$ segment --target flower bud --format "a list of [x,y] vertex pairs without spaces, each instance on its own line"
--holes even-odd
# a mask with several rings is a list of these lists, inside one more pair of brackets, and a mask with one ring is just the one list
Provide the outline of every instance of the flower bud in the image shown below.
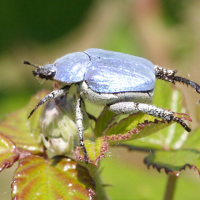
[[67,95],[64,95],[64,96],[57,98],[52,101],[47,103],[45,107],[41,118],[42,136],[43,141],[46,148],[50,150],[52,152],[58,154],[62,154],[69,153],[73,150],[74,144],[78,144],[78,132],[74,116],[74,109],[75,109],[73,104],[74,99],[72,98],[66,98]]
[[62,155],[67,153],[71,153],[73,149],[73,137],[71,136],[70,135],[68,141],[66,141],[62,138],[52,138],[47,140],[44,136],[45,135],[41,134],[42,139],[45,146],[50,152],[58,155]]

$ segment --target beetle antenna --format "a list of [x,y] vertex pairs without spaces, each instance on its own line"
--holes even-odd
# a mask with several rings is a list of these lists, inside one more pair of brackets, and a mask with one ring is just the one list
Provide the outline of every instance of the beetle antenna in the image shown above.
[[22,63],[28,65],[30,65],[36,68],[38,68],[40,67],[36,65],[24,60]]

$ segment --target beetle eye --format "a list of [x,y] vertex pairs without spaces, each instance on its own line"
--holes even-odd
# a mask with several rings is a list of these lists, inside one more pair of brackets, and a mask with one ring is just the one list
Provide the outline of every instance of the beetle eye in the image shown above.
[[47,74],[47,76],[53,76],[51,75],[55,73],[55,71],[48,71]]
[[56,73],[56,72],[57,71],[53,70],[48,72],[47,79],[53,79]]
[[36,71],[36,75],[39,75],[39,79],[40,78],[48,80],[53,80],[54,76],[55,76],[56,72],[55,70],[48,70],[45,74],[44,72],[42,73],[37,73]]

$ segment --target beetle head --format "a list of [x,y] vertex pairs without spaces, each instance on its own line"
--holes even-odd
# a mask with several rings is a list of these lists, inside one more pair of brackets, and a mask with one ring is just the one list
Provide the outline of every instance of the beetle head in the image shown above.
[[37,69],[35,70],[33,70],[33,75],[38,77],[42,79],[50,80],[54,80],[53,79],[56,73],[56,67],[52,64],[48,64],[41,67],[35,65],[30,63],[31,62],[25,61],[23,61],[23,64],[25,64],[33,66]]

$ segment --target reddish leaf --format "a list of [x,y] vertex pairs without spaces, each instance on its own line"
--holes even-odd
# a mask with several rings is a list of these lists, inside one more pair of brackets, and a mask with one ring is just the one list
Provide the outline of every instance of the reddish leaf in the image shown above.
[[19,154],[15,145],[9,138],[4,135],[5,134],[0,133],[0,171],[1,171],[5,168],[7,168],[11,167],[14,163],[15,162],[18,160],[19,156]]
[[40,98],[44,97],[47,93],[46,91],[42,91],[32,97],[28,106],[24,107],[24,108],[12,113],[8,115],[1,121],[0,126],[0,131],[5,135],[11,139],[21,151],[26,151],[35,154],[41,154],[43,151],[43,146],[40,139],[40,134],[39,121],[41,113],[43,108],[42,107],[37,110],[31,118],[32,119],[27,119],[28,115],[31,110],[37,103]]
[[53,158],[49,160],[44,160],[43,158],[36,156],[28,156],[20,161],[19,165],[15,173],[14,178],[12,184],[12,197],[16,200],[20,199],[26,200],[35,199],[41,200],[46,199],[50,200],[61,199],[73,200],[82,199],[91,199],[95,194],[94,190],[95,186],[93,181],[89,174],[88,170],[70,159],[62,156]]

